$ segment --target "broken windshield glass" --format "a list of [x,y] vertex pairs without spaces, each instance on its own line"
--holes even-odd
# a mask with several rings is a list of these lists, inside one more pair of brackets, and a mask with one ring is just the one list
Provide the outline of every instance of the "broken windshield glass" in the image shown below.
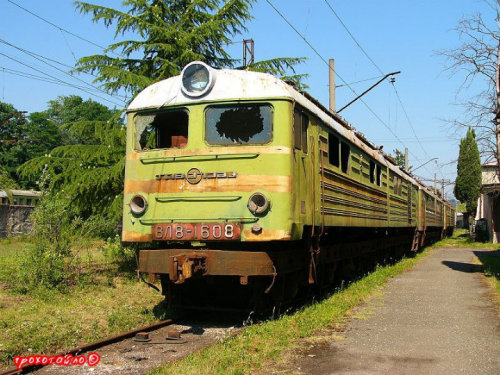
[[188,113],[184,110],[171,111],[153,114],[149,113],[143,114],[139,114],[135,116],[135,150],[146,150],[162,148],[184,148],[188,140]]
[[247,105],[231,105],[225,106],[209,107],[206,112],[205,138],[208,143],[218,145],[241,144],[263,144],[271,141],[272,127],[272,109],[271,105],[255,104]]

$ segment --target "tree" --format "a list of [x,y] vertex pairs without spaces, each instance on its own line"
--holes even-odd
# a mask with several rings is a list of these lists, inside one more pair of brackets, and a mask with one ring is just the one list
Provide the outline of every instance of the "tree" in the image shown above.
[[500,30],[498,2],[486,1],[490,9],[495,10],[489,15],[478,14],[460,20],[455,30],[462,44],[456,48],[438,52],[447,59],[446,69],[453,74],[464,74],[464,80],[458,92],[459,95],[466,89],[479,88],[477,92],[467,93],[467,98],[460,103],[465,109],[464,114],[458,119],[454,119],[453,123],[456,129],[461,132],[470,127],[474,128],[476,135],[476,140],[481,149],[481,154],[485,160],[497,160],[496,125],[494,117],[497,107],[496,79],[498,59],[498,51],[500,44]]
[[17,168],[22,164],[32,158],[40,156],[60,144],[61,136],[59,129],[55,124],[47,120],[42,113],[31,113],[27,120],[23,114],[16,109],[11,105],[0,102],[0,122],[2,125],[0,128],[0,164],[3,170],[1,174],[4,176],[2,184],[7,185],[20,185],[25,188],[32,188],[36,186],[24,180],[20,179],[16,172]]
[[[404,170],[405,168],[405,156],[404,152],[403,152],[398,149],[394,149],[393,151],[394,153],[393,157],[397,166]],[[407,170],[411,170],[413,166],[409,166]]]
[[475,129],[469,128],[465,137],[461,140],[460,145],[457,167],[457,176],[454,190],[454,194],[457,199],[466,204],[466,212],[472,215],[475,213],[477,206],[477,201],[480,195],[481,181],[481,165],[479,152],[477,143],[475,139]]
[[[233,59],[226,50],[232,38],[246,30],[244,24],[251,19],[250,10],[254,0],[124,0],[122,4],[125,9],[120,10],[76,0],[76,7],[83,14],[93,14],[93,22],[103,22],[106,27],[115,26],[115,38],[132,32],[135,38],[122,40],[110,45],[105,51],[105,55],[94,55],[82,58],[77,62],[76,71],[87,72],[98,74],[94,82],[100,83],[108,92],[113,93],[124,90],[134,95],[150,84],[179,74],[184,66],[193,60],[200,60],[215,68],[234,68],[239,60]],[[289,69],[295,74],[293,66],[305,60],[301,58],[277,58],[254,63],[249,69],[274,73],[284,77]],[[289,78],[300,84],[301,74],[282,78]]]
[[55,147],[43,155],[32,159],[23,164],[19,169],[20,176],[32,182],[38,181],[42,183],[40,187],[49,191],[51,199],[67,202],[68,207],[67,214],[71,216],[78,216],[85,219],[100,217],[109,223],[110,228],[120,223],[121,214],[124,168],[125,140],[125,128],[120,117],[121,112],[113,110],[91,100],[84,101],[79,97],[59,97],[58,100],[49,102],[49,110],[44,114],[57,121],[71,121],[60,126],[69,142]]
[[8,172],[4,167],[0,166],[0,188],[1,190],[8,189],[17,189],[20,187],[19,186],[16,181],[12,178]]
[[84,101],[80,96],[74,95],[70,95],[68,96],[60,96],[55,100],[49,101],[47,110],[43,112],[47,117],[49,119],[59,125],[61,125],[84,120],[96,120],[105,121],[115,114],[117,110],[112,110],[104,105],[90,99]]

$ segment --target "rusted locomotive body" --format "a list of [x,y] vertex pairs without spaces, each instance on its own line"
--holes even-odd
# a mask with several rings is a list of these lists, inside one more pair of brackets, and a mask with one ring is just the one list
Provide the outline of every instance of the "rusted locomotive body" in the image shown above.
[[[163,288],[169,299],[184,306],[216,303],[218,293],[226,303],[250,290],[254,302],[266,294],[277,302],[293,298],[310,284],[328,285],[371,259],[407,249],[415,250],[426,242],[450,233],[454,223],[454,210],[448,203],[395,165],[392,159],[370,143],[338,116],[329,112],[315,100],[271,75],[238,70],[215,70],[198,61],[187,65],[181,75],[152,85],[139,94],[128,108],[123,242],[148,243],[149,248],[139,253],[139,271],[160,276]],[[220,282],[226,290],[229,285],[239,292],[228,298],[224,291],[218,290]]]

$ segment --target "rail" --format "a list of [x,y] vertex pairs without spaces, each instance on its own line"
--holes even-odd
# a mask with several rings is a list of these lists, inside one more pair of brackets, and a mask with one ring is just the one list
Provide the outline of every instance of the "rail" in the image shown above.
[[[148,326],[122,333],[118,335],[73,348],[68,351],[58,353],[54,356],[65,356],[69,354],[73,355],[86,352],[93,350],[118,342],[136,335],[138,332],[149,332],[175,323],[172,319],[167,319]],[[16,367],[13,367],[4,371],[0,372],[0,375],[14,375],[27,373],[46,366],[41,364],[37,365],[25,365],[21,370]]]

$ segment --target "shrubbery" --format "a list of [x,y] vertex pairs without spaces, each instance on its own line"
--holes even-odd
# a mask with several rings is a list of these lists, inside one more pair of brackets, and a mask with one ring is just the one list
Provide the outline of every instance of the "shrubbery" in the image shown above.
[[23,252],[18,255],[17,264],[16,287],[19,291],[24,292],[42,287],[57,288],[62,286],[69,276],[68,270],[72,267],[71,251],[72,237],[71,229],[72,225],[66,218],[66,209],[61,201],[44,199],[31,216],[34,226],[31,243],[26,246]]
[[69,211],[71,206],[68,202],[49,195],[44,197],[31,216],[33,223],[33,232],[27,245],[16,257],[16,273],[12,280],[12,285],[18,292],[26,293],[43,288],[63,291],[72,285],[94,283],[96,275],[105,268],[109,271],[109,263],[117,264],[120,271],[132,271],[136,268],[135,250],[122,246],[119,235],[109,238],[102,247],[104,256],[108,261],[98,265],[95,258],[100,255],[89,250],[96,248],[96,244],[102,236],[114,232],[110,224],[103,219],[96,217],[84,220]]
[[117,264],[120,270],[129,271],[136,269],[136,250],[130,247],[123,246],[119,235],[115,235],[114,237],[108,238],[104,247],[103,246],[103,251],[107,259]]

